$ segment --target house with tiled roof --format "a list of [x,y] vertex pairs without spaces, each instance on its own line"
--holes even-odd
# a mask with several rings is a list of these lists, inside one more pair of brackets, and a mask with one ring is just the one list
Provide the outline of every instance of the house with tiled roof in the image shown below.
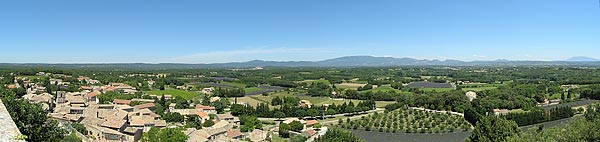
[[264,131],[257,129],[256,129],[250,133],[249,136],[250,140],[253,142],[258,142],[265,141],[267,137],[267,133]]
[[230,139],[243,139],[244,136],[239,129],[235,129],[231,130],[228,130],[226,134],[226,137]]
[[99,103],[99,101],[97,97],[100,93],[101,92],[95,91],[91,92],[90,92],[85,95],[85,100],[88,102]]
[[146,104],[142,104],[134,106],[136,109],[141,109],[139,110],[143,109],[147,109],[154,110],[155,108],[155,104],[153,103],[144,103]]
[[217,112],[215,108],[216,107],[210,106],[205,106],[201,104],[197,104],[195,108],[204,112],[208,114],[216,114]]
[[131,102],[131,100],[126,100],[118,99],[114,99],[113,102],[113,104],[122,105],[129,105]]

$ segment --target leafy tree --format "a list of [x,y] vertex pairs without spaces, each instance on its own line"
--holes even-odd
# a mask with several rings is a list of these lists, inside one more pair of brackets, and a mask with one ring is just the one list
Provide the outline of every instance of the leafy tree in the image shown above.
[[163,116],[162,115],[162,119],[166,120],[168,122],[184,122],[184,116],[183,116],[180,114],[176,112],[172,112],[174,113],[168,113]]
[[314,128],[318,129],[322,127],[322,124],[318,123],[316,124],[314,124],[313,127]]
[[278,96],[276,97],[271,100],[271,105],[273,106],[282,105],[283,104],[283,100]]
[[314,118],[315,117],[318,115],[318,111],[314,109],[309,109],[307,112],[308,115]]
[[364,142],[364,140],[362,140],[348,131],[345,131],[341,129],[335,128],[331,128],[333,129],[329,129],[325,135],[315,140],[315,142]]
[[207,121],[206,121],[201,125],[204,127],[210,127],[214,125],[215,123],[213,121],[209,120]]
[[83,134],[87,134],[87,132],[86,128],[83,124],[77,123],[71,123],[71,126],[79,132],[79,133]]
[[80,142],[82,141],[81,138],[78,137],[75,133],[71,133],[70,135],[65,136],[63,140],[60,142]]
[[289,132],[291,129],[290,125],[284,123],[280,123],[279,128],[279,133],[280,137],[284,138],[288,138],[290,137],[290,133]]
[[308,138],[305,137],[301,135],[293,134],[292,136],[291,134],[290,141],[293,142],[306,142]]
[[167,128],[161,129],[154,127],[153,127],[147,132],[143,133],[142,137],[140,141],[145,142],[185,142],[188,138],[188,136],[184,134],[180,128]]
[[298,121],[294,121],[289,124],[290,125],[290,129],[291,131],[300,132],[304,129],[304,125],[300,122]]
[[37,104],[32,104],[27,101],[15,98],[15,93],[7,90],[0,89],[0,96],[7,110],[10,114],[12,116],[13,120],[23,135],[28,137],[24,140],[31,141],[52,141],[50,142],[58,141],[62,141],[67,133],[67,131],[59,127],[56,121],[47,119],[47,113],[42,109],[41,105]]
[[242,125],[239,131],[246,132],[256,129],[262,129],[262,122],[258,120],[258,118],[254,116],[241,116],[240,119],[240,124]]
[[505,141],[508,137],[519,134],[519,129],[516,123],[513,121],[506,120],[497,116],[484,116],[479,122],[478,121],[474,131],[468,140],[474,142],[498,142]]
[[280,118],[285,118],[286,117],[285,113],[281,112],[282,111],[277,111],[276,113],[275,111],[274,117],[277,118],[282,119]]
[[189,128],[202,129],[202,124],[199,118],[198,117],[190,116],[191,117],[187,117],[186,123],[186,127]]

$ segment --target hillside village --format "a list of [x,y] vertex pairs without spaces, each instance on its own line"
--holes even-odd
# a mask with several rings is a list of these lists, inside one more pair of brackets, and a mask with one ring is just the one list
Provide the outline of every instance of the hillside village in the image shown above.
[[[72,92],[62,91],[47,92],[48,90],[39,78],[16,78],[15,83],[7,86],[10,90],[23,87],[27,92],[22,98],[33,103],[39,103],[52,119],[58,120],[66,125],[73,124],[83,124],[86,131],[79,134],[84,141],[140,141],[143,132],[147,132],[154,128],[158,129],[165,128],[184,128],[186,123],[169,123],[165,120],[159,114],[155,113],[157,100],[170,101],[174,99],[171,94],[146,94],[136,88],[124,83],[111,82],[105,85],[99,81],[83,76],[78,76],[76,82],[68,82],[58,78],[72,78],[71,76],[40,72],[36,75],[49,79],[50,85],[60,88],[68,88],[77,83],[79,87]],[[188,137],[187,142],[230,141],[250,141],[254,142],[269,141],[272,133],[279,129],[265,130],[256,129],[245,132],[240,132],[240,119],[228,113],[218,112],[214,107],[191,103],[180,110],[177,103],[169,103],[163,114],[176,113],[187,119],[198,120],[200,124],[205,124],[209,121],[214,125],[200,129],[192,128],[181,129]],[[323,128],[316,131],[311,127],[318,122],[301,120],[297,119],[282,121],[287,124],[297,121],[305,125],[301,135],[308,137],[316,136],[319,132],[322,136],[327,129]],[[99,95],[116,92],[122,95],[142,95],[142,98],[122,99],[115,99],[111,102],[105,103],[100,102]],[[200,94],[210,95],[215,88],[201,88]],[[165,73],[146,76],[159,78],[168,76]],[[210,102],[220,101],[220,97],[210,97]],[[310,106],[309,102],[303,100],[299,104]],[[186,87],[177,85],[176,89],[189,89]],[[154,81],[148,79],[147,83],[152,86]]]

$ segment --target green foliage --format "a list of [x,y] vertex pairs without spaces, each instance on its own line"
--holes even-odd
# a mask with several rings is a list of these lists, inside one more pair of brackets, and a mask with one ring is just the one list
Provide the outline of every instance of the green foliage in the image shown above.
[[583,117],[577,116],[570,120],[567,124],[556,127],[546,129],[544,128],[540,129],[540,127],[536,128],[535,127],[530,129],[526,132],[508,138],[507,141],[510,142],[560,142],[566,141],[571,142],[595,142],[600,141],[600,114],[600,110],[598,105],[593,105],[588,108],[589,111],[585,113]]
[[65,136],[63,140],[61,141],[64,142],[82,142],[81,138],[78,137],[75,133],[71,133],[70,135]]
[[172,112],[174,113],[168,113],[164,115],[161,117],[162,119],[167,121],[168,122],[184,122],[184,116],[183,116],[180,114],[176,112]]
[[[587,98],[591,99],[600,100],[600,85],[591,85],[586,87],[578,89],[577,91],[580,92],[582,98]],[[570,91],[569,94],[570,96]]]
[[278,96],[274,98],[271,100],[271,105],[274,106],[282,105],[283,103],[283,99]]
[[304,128],[304,126],[301,122],[297,121],[294,121],[289,124],[290,128],[289,130],[297,132],[301,132]]
[[143,142],[185,142],[188,138],[188,136],[184,134],[180,128],[167,128],[161,129],[154,127],[153,127],[147,132],[143,133],[142,137],[140,141]]
[[263,126],[261,121],[259,121],[257,117],[253,116],[241,116],[240,119],[241,128],[240,129],[241,132],[247,132],[251,131],[255,129],[262,129]]
[[186,128],[189,128],[202,129],[203,125],[200,120],[199,117],[191,116],[189,117],[187,117],[186,122]]
[[279,128],[279,133],[280,137],[285,138],[289,138],[290,136],[290,135],[289,131],[291,130],[291,126],[287,124],[283,123],[280,123]]
[[213,121],[209,120],[207,121],[206,121],[201,125],[204,127],[210,127],[214,125],[215,123]]
[[329,129],[325,135],[315,140],[315,142],[364,142],[364,140],[362,140],[348,131],[345,131],[341,129],[335,128],[331,128],[333,129]]
[[164,90],[165,89],[161,90],[157,90],[149,91],[144,92],[148,94],[159,95],[172,95],[172,97],[178,97],[178,96],[183,98],[186,100],[190,100],[194,98],[195,97],[200,95],[199,93],[191,92],[183,90],[172,89],[168,89]]
[[315,124],[311,127],[318,129],[322,127],[322,124],[318,123],[316,124]]
[[[97,97],[100,103],[103,104],[107,104],[112,103],[114,99],[117,99],[130,100],[139,96],[135,95],[125,95],[121,93],[112,91],[111,91],[100,94]],[[140,95],[139,97],[141,97]]]
[[510,113],[504,117],[506,118],[506,119],[515,121],[519,126],[525,126],[539,123],[557,120],[572,117],[574,114],[573,110],[569,107],[558,107],[560,108],[556,108],[546,111],[545,111],[541,109],[536,109],[521,113]]
[[56,121],[47,119],[47,113],[42,109],[41,105],[37,104],[32,104],[27,101],[15,98],[15,92],[10,91],[2,89],[0,89],[0,96],[3,102],[18,128],[23,135],[28,136],[25,140],[30,141],[34,141],[38,142],[47,141],[53,142],[62,141],[68,131],[58,127],[58,123]]
[[305,137],[301,135],[293,134],[292,136],[291,134],[290,141],[293,142],[306,142],[308,138]]
[[478,121],[474,131],[468,140],[474,142],[498,142],[505,141],[509,137],[516,135],[520,132],[520,130],[517,125],[514,121],[510,121],[497,116],[487,116]]
[[[246,106],[234,104],[232,105],[231,110],[232,114],[236,116],[245,115],[253,115],[258,117],[275,118],[279,118],[275,114],[279,112],[283,112],[286,117],[305,117],[309,116],[314,117],[319,116],[323,113],[327,113],[327,115],[332,115],[342,113],[353,113],[362,112],[375,109],[376,102],[372,100],[365,100],[360,102],[356,105],[352,102],[348,103],[344,103],[341,105],[334,105],[336,104],[329,105],[327,112],[322,112],[326,109],[323,106],[301,107],[297,103],[301,100],[296,97],[284,97],[282,106],[271,110],[266,103],[261,103],[255,108],[251,106]],[[281,113],[277,115],[282,116]]]
[[71,123],[71,126],[79,132],[79,133],[83,134],[87,134],[87,132],[86,128],[83,124],[77,123]]
[[[431,133],[435,132],[440,133],[450,133],[456,131],[467,131],[471,129],[471,125],[460,116],[443,113],[437,113],[414,110],[408,110],[398,109],[398,110],[382,113],[375,113],[371,115],[359,118],[361,119],[347,121],[345,124],[347,129],[359,129],[367,131],[373,130],[390,133],[394,130],[407,130],[411,128],[419,130],[419,132],[427,133]],[[413,131],[409,131],[410,134]]]
[[285,118],[286,117],[285,113],[281,112],[282,111],[277,111],[276,113],[275,111],[274,117],[277,118]]

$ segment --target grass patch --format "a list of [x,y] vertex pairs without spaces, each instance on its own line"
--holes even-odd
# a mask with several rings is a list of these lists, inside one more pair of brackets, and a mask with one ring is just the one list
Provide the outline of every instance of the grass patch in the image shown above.
[[264,89],[256,87],[251,87],[249,88],[244,88],[244,91],[247,93],[251,93],[258,92],[264,90]]
[[234,82],[221,82],[221,84],[223,84],[233,86],[240,88],[245,88],[246,86],[246,84]]
[[387,105],[397,103],[394,101],[376,101],[376,107],[379,108],[383,108]]
[[173,97],[180,96],[184,98],[185,99],[190,100],[197,96],[201,96],[200,95],[199,93],[190,92],[182,90],[171,89],[167,89],[165,90],[158,90],[146,91],[145,93],[159,96],[160,95],[172,95]]
[[453,88],[419,88],[419,89],[424,91],[427,92],[446,92],[454,90]]
[[473,91],[477,92],[487,90],[491,90],[499,88],[497,87],[477,87],[475,88],[462,88],[463,91]]

